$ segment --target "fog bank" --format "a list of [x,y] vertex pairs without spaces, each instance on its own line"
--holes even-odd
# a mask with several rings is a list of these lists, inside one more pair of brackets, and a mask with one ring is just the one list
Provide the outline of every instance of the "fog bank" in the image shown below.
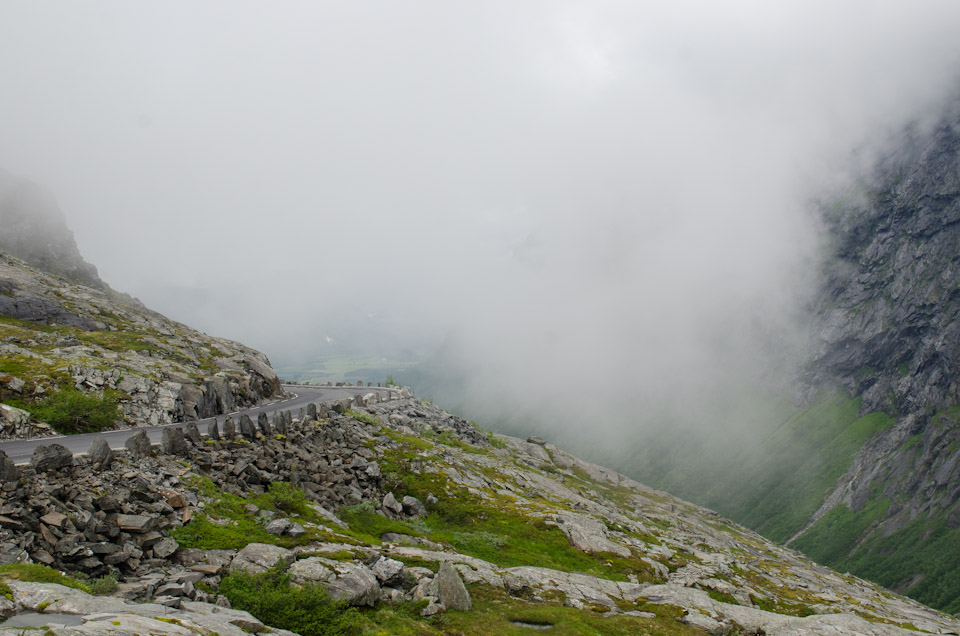
[[43,184],[56,194],[83,251],[107,282],[180,321],[264,349],[278,367],[312,357],[328,338],[375,355],[425,357],[446,341],[442,364],[474,404],[493,396],[547,425],[594,404],[612,405],[599,430],[632,430],[639,411],[656,414],[701,403],[783,376],[803,325],[797,321],[824,244],[810,202],[838,188],[882,150],[887,139],[909,121],[924,120],[955,90],[960,64],[960,5],[955,2],[740,2],[545,2],[185,3],[5,3],[0,9],[0,166]]

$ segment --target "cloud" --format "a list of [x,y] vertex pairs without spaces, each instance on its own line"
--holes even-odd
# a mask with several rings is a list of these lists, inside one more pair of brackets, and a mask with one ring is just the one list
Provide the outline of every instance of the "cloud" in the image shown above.
[[[457,363],[474,371],[476,393],[506,395],[513,404],[542,405],[549,397],[560,411],[625,392],[656,406],[722,391],[730,379],[749,384],[779,359],[769,351],[771,340],[788,351],[821,242],[808,201],[849,179],[853,150],[872,158],[892,131],[935,110],[957,84],[960,8],[956,2],[696,2],[682,2],[288,3],[268,8],[258,3],[9,3],[0,8],[0,165],[54,190],[85,254],[111,285],[182,321],[264,348],[278,363],[301,356],[327,335],[360,346],[370,333],[426,353],[456,333]],[[559,391],[566,382],[580,384],[580,392]]]

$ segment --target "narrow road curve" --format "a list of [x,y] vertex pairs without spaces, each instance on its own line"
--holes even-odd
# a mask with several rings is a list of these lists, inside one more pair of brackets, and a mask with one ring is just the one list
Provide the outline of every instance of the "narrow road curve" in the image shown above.
[[[103,436],[111,448],[122,449],[127,439],[141,430],[146,431],[152,443],[156,444],[160,443],[163,429],[167,427],[182,427],[184,423],[177,423],[156,426],[134,427],[120,430],[24,440],[13,440],[0,442],[0,450],[4,451],[16,464],[28,463],[35,449],[39,446],[55,443],[62,444],[75,454],[82,454],[87,452],[93,439],[97,435]],[[283,385],[286,392],[294,396],[284,400],[234,412],[218,416],[222,420],[228,415],[237,419],[244,413],[256,422],[260,412],[269,415],[279,410],[290,410],[295,412],[312,402],[316,403],[335,401],[373,392],[388,394],[391,389],[372,387],[327,387],[292,385]],[[207,418],[196,422],[202,433],[206,433],[206,426],[213,418]]]

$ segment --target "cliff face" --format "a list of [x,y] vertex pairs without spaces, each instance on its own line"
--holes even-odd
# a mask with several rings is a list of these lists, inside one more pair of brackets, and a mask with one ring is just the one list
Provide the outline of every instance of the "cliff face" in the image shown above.
[[96,267],[86,262],[81,255],[75,242],[73,232],[68,228],[63,215],[52,195],[33,183],[26,180],[17,178],[0,169],[0,251],[19,258],[42,270],[97,289],[104,289],[104,284],[99,278]]
[[960,228],[960,116],[944,120],[929,137],[906,140],[902,151],[887,158],[876,178],[857,205],[839,204],[826,216],[835,245],[835,258],[829,262],[824,288],[816,312],[819,325],[808,381],[812,384],[828,383],[842,386],[863,398],[863,411],[883,411],[893,414],[925,414],[958,403],[958,372],[960,365]]
[[899,152],[887,157],[856,204],[839,204],[827,214],[836,253],[826,268],[826,283],[815,311],[817,326],[812,360],[805,378],[807,387],[840,386],[861,400],[860,413],[883,412],[895,419],[893,425],[869,439],[793,545],[830,564],[870,576],[929,602],[960,610],[960,581],[956,581],[945,564],[960,556],[960,398],[957,387],[960,361],[960,109],[956,105],[930,134],[908,138]]

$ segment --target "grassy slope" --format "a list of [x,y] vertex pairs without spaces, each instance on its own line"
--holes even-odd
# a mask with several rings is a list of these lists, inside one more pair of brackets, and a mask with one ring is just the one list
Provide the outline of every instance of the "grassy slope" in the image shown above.
[[[884,413],[872,413],[858,418],[859,400],[833,393],[806,409],[789,414],[756,448],[746,448],[742,454],[730,453],[699,463],[672,458],[677,467],[668,470],[662,482],[643,474],[648,482],[723,513],[781,543],[799,531],[848,468],[855,453],[870,436],[892,425],[892,420]],[[931,518],[921,517],[886,537],[872,535],[860,543],[884,516],[892,501],[878,494],[857,512],[841,504],[829,512],[790,546],[839,571],[848,571],[904,593],[928,605],[949,612],[960,612],[960,572],[954,565],[960,561],[960,531],[948,527],[945,520],[950,511]],[[955,408],[938,415],[935,419],[957,416]],[[920,442],[919,434],[907,442],[907,448]]]
[[[883,531],[875,532],[874,524],[880,520],[892,502],[881,494],[880,487],[876,484],[874,497],[860,510],[853,510],[843,505],[838,506],[815,524],[792,545],[821,562],[840,570],[846,570],[906,594],[930,606],[952,613],[960,612],[960,571],[955,567],[960,560],[960,532],[945,521],[960,510],[960,503],[956,503],[946,510],[934,515],[921,515],[902,528],[885,536]],[[959,409],[951,408],[933,417],[933,425],[953,425]],[[907,452],[920,445],[921,434],[910,437],[901,452]]]
[[772,401],[767,409],[772,420],[781,422],[764,437],[751,444],[729,445],[721,452],[693,449],[689,455],[659,453],[662,443],[673,443],[675,447],[689,447],[689,443],[680,444],[663,439],[640,458],[659,455],[660,460],[654,470],[631,470],[640,480],[720,512],[776,541],[784,541],[803,526],[851,464],[853,458],[866,439],[893,423],[884,413],[874,413],[858,418],[859,400],[834,392],[806,409],[790,411]]

